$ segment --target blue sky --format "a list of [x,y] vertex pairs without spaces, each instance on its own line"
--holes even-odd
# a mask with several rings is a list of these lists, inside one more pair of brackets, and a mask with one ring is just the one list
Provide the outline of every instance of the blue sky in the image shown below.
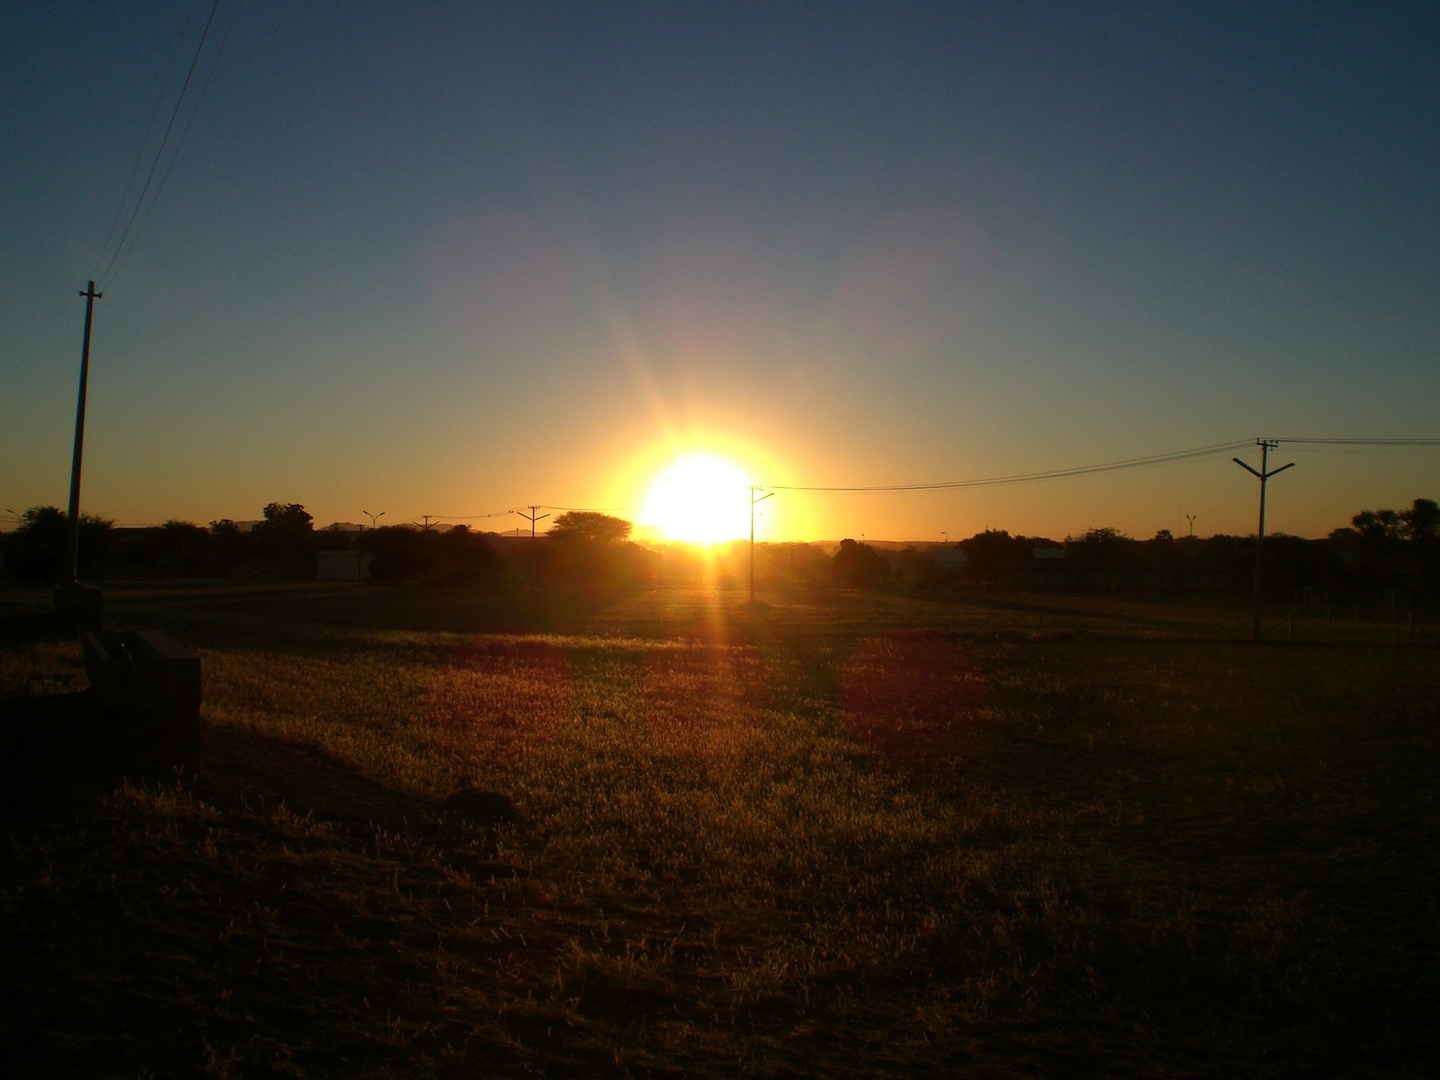
[[[684,5],[266,4],[245,3],[158,204],[97,308],[84,506],[125,523],[254,516],[268,500],[302,501],[321,521],[484,513],[522,504],[632,506],[674,454],[703,449],[732,456],[759,482],[835,485],[950,480],[1078,465],[1258,435],[1437,436],[1440,395],[1440,17],[1432,5]],[[9,508],[65,501],[84,282],[95,270],[188,10],[185,64],[209,3],[38,5],[0,15],[0,500]],[[785,496],[770,501],[763,536],[961,536],[987,525],[1058,536],[1105,524],[1144,536],[1196,512],[1199,532],[1251,530],[1255,487],[1224,457],[1067,483],[908,496]],[[1310,452],[1273,490],[1273,527],[1320,536],[1360,509],[1440,494],[1437,451]],[[236,9],[224,0],[216,13],[217,38]]]

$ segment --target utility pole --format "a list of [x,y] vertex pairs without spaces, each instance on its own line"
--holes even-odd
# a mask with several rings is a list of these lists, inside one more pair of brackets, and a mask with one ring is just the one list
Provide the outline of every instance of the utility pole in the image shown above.
[[94,300],[104,296],[95,291],[95,282],[91,280],[86,291],[78,293],[87,300],[86,304],[77,408],[68,509],[69,534],[64,572],[66,583],[73,585],[78,578],[78,560],[81,470],[87,394],[89,354]]
[[755,601],[755,505],[773,496],[773,491],[757,498],[755,494],[762,489],[757,486],[752,485],[749,490],[750,504],[750,565],[749,569],[750,601],[753,606]]
[[529,505],[527,508],[529,513],[519,510],[511,511],[531,523],[532,527],[532,541],[536,535],[535,525],[538,520],[542,520],[549,517],[549,513],[536,516],[536,511],[541,508],[536,505]]
[[1265,529],[1266,490],[1269,478],[1294,466],[1294,461],[1271,471],[1268,467],[1268,451],[1279,446],[1277,440],[1256,439],[1257,444],[1262,450],[1262,467],[1259,472],[1238,458],[1231,459],[1260,480],[1260,496],[1253,606],[1253,641],[1261,641],[1262,632],[1261,617],[1262,581],[1263,568],[1262,552]]

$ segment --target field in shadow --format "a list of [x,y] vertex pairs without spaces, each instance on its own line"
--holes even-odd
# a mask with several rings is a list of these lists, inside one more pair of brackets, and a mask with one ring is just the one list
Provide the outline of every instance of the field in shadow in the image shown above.
[[573,1076],[918,1075],[958,1072],[997,1076],[1420,1075],[1440,1056],[1432,1021],[1439,980],[1436,748],[1440,746],[1440,655],[1433,644],[1247,643],[1236,610],[1085,598],[910,597],[897,593],[772,597],[752,608],[736,595],[695,589],[618,598],[501,594],[397,589],[261,583],[118,589],[106,609],[132,625],[157,626],[200,651],[206,676],[199,778],[141,776],[93,719],[75,642],[44,622],[35,596],[6,593],[0,665],[6,830],[0,877],[0,1035],[13,1060],[45,1059],[47,1075]]

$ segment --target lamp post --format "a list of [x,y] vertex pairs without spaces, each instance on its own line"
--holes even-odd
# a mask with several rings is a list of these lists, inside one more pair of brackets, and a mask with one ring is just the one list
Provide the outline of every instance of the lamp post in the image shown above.
[[362,514],[363,514],[371,519],[372,530],[378,528],[378,518],[385,516],[386,512],[382,511],[377,514],[373,514],[366,510],[362,510]]

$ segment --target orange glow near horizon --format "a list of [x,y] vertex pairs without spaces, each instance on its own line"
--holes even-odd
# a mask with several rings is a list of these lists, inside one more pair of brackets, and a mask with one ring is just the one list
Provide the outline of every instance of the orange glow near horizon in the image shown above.
[[680,458],[668,466],[651,485],[646,502],[646,524],[657,528],[667,539],[705,544],[720,543],[749,536],[747,490],[752,481],[741,467],[728,459],[709,453],[693,453]]

